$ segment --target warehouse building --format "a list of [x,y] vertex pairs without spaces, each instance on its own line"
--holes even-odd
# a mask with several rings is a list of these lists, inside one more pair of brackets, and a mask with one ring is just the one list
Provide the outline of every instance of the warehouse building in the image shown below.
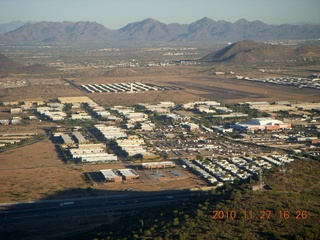
[[118,171],[122,177],[123,179],[123,181],[128,181],[139,178],[139,175],[135,170],[127,168],[125,169],[119,169]]
[[174,162],[170,161],[167,161],[163,162],[156,162],[142,163],[141,165],[143,169],[155,169],[168,168],[172,168],[176,166],[176,164]]
[[62,140],[63,144],[68,145],[66,146],[70,146],[74,144],[74,141],[73,140],[69,135],[65,134],[61,134],[60,136]]
[[120,182],[122,181],[122,177],[119,173],[118,174],[116,170],[110,169],[102,169],[104,170],[100,170],[100,172],[103,176],[104,179],[108,182]]
[[90,142],[86,139],[85,138],[80,132],[73,132],[73,136],[77,143],[80,144],[86,144]]
[[254,118],[249,122],[239,122],[234,125],[233,128],[237,130],[245,130],[249,131],[258,130],[276,130],[287,129],[291,129],[291,124],[285,123],[279,120],[274,119],[270,118]]
[[63,104],[68,103],[93,103],[94,101],[88,97],[86,96],[79,96],[75,97],[60,97],[59,96],[58,101]]
[[103,144],[79,144],[77,148],[69,148],[69,152],[71,156],[71,159],[75,161],[86,162],[112,162],[117,161],[117,156],[113,154],[108,154],[105,149],[105,145]]
[[127,136],[127,135],[123,129],[113,126],[107,126],[104,124],[98,124],[94,126],[96,127],[95,128],[103,135],[105,139],[115,139],[126,138]]
[[133,156],[139,154],[144,155],[148,155],[147,152],[147,151],[143,145],[145,144],[143,139],[136,138],[130,137],[132,138],[128,139],[117,140],[117,144],[122,148],[122,150],[128,154],[128,156]]

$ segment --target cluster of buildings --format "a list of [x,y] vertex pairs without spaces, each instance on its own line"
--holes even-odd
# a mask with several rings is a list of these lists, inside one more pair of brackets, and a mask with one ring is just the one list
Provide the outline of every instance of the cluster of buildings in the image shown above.
[[114,107],[110,109],[116,112],[120,115],[121,115],[124,120],[129,124],[129,127],[127,128],[130,128],[130,125],[134,124],[138,122],[146,122],[144,121],[148,120],[148,115],[142,112],[136,112],[133,107],[118,106],[114,106]]
[[170,101],[165,101],[167,102],[161,102],[157,104],[140,103],[137,105],[144,108],[148,111],[154,112],[160,114],[170,113],[172,108],[175,107],[175,103]]
[[316,109],[320,110],[320,103],[312,102],[304,102],[296,103],[288,101],[279,101],[272,103],[272,104],[268,102],[250,102],[240,103],[238,104],[245,105],[246,105],[253,109],[255,109],[261,111],[275,112],[284,111],[290,111],[309,110]]
[[300,77],[286,77],[266,78],[252,78],[241,76],[236,76],[237,79],[242,79],[250,81],[262,82],[280,85],[285,85],[296,86],[300,88],[311,88],[320,89],[320,79],[317,77],[308,78]]
[[295,160],[287,155],[274,155],[270,156],[263,156],[255,158],[251,157],[242,156],[238,157],[233,157],[225,159],[207,159],[208,162],[197,160],[190,161],[186,159],[182,159],[183,164],[195,171],[202,176],[205,180],[214,185],[221,186],[225,182],[233,182],[236,178],[241,179],[246,179],[254,174],[258,175],[261,168],[262,169],[269,169],[273,166],[281,166],[284,164],[294,161]]
[[51,120],[52,121],[58,121],[63,120],[67,118],[67,114],[63,111],[64,105],[65,104],[55,103],[47,103],[47,106],[45,106],[37,107],[36,112],[43,117],[47,117],[46,118]]
[[[81,109],[81,104],[84,103],[95,103],[89,98],[84,96],[82,96],[77,97],[62,97],[58,98],[58,102],[48,103],[44,106],[37,107],[36,110],[40,115],[52,121],[59,121],[67,119],[76,120],[91,120],[92,118],[89,114]],[[64,110],[65,104],[72,104],[71,109],[72,111],[70,116],[68,116],[66,112]]]
[[21,122],[21,117],[17,116],[18,117],[12,117],[9,119],[0,119],[0,124],[3,125],[7,125],[11,124],[13,125],[22,123]]
[[187,103],[182,105],[182,108],[186,110],[192,110],[195,112],[201,113],[212,114],[212,117],[225,119],[226,118],[246,117],[249,114],[245,114],[240,112],[234,112],[233,110],[221,105],[219,102],[213,101],[195,101],[197,102],[193,102]]
[[0,134],[0,147],[3,147],[9,144],[13,144],[20,143],[21,141],[29,139],[35,135],[37,134],[35,133],[7,133],[3,134]]

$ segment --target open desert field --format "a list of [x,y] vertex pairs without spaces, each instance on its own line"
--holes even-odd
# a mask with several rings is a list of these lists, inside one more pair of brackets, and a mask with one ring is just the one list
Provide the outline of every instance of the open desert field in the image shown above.
[[318,101],[320,98],[320,91],[316,89],[302,89],[292,86],[284,86],[233,79],[233,77],[222,76],[183,76],[177,75],[177,76],[133,78],[118,78],[113,81],[109,78],[105,79],[100,79],[100,83],[123,82],[136,82],[149,83],[161,86],[176,86],[181,88],[181,90],[160,91],[133,93],[98,93],[88,94],[92,99],[102,104],[109,105],[121,104],[128,105],[136,104],[142,102],[147,103],[154,103],[162,101],[173,101],[177,103],[185,103],[191,101],[209,99],[224,103],[234,103],[246,101],[279,101],[283,100],[290,101],[305,101],[306,97],[310,101]]
[[104,183],[102,182],[92,185],[85,180],[84,172],[95,173],[102,169],[118,169],[128,166],[122,163],[116,164],[88,164],[84,165],[68,164],[63,163],[59,157],[54,144],[48,139],[26,146],[2,152],[0,156],[0,179],[1,183],[0,199],[0,203],[35,200],[40,199],[65,198],[96,195],[106,195],[111,194],[115,191],[123,191],[129,188],[136,192],[140,192],[155,191],[185,189],[205,185],[205,183],[186,171],[183,171],[183,177],[178,179],[174,178],[169,178],[165,180],[152,179],[141,172],[141,178],[127,183]]
[[[280,72],[264,73],[254,70],[251,72],[242,69],[232,75],[213,75],[211,68],[200,66],[191,66],[187,67],[140,68],[134,70],[130,69],[120,69],[104,71],[100,70],[96,70],[80,72],[77,77],[67,78],[72,84],[63,80],[63,77],[56,79],[52,79],[28,78],[26,86],[21,87],[7,88],[2,89],[1,101],[22,101],[36,98],[44,100],[54,99],[64,96],[73,96],[86,95],[101,104],[108,106],[123,104],[124,105],[130,105],[142,102],[154,103],[162,101],[173,101],[177,103],[183,103],[196,100],[202,100],[206,99],[215,100],[224,103],[235,103],[245,101],[278,101],[282,100],[293,101],[303,101],[307,99],[310,101],[318,101],[320,97],[319,89],[300,88],[293,86],[276,85],[235,79],[237,74],[264,78],[294,74],[299,74],[298,70],[283,70]],[[177,86],[182,90],[158,91],[131,93],[87,93],[80,88],[81,84],[121,83],[136,82],[153,84],[159,86]],[[315,69],[300,70],[301,76],[307,75]]]

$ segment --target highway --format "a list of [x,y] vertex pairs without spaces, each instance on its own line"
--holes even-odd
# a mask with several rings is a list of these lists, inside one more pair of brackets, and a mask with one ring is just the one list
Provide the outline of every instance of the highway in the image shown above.
[[50,216],[71,215],[76,214],[100,212],[108,210],[129,209],[166,204],[171,202],[188,200],[195,192],[181,192],[177,193],[171,193],[152,195],[136,196],[132,193],[110,196],[104,196],[85,198],[68,199],[58,200],[51,200],[30,202],[6,205],[2,204],[0,207],[0,223],[3,222],[25,220],[30,218],[34,218]]

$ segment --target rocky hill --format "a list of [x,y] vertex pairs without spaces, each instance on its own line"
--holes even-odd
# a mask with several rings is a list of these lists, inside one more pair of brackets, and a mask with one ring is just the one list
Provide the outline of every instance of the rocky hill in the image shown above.
[[23,67],[23,65],[14,61],[6,56],[0,53],[0,70],[3,69],[10,69],[19,68]]
[[0,74],[20,73],[27,74],[38,74],[51,73],[55,73],[59,72],[58,70],[44,65],[38,64],[36,65],[26,66],[15,61],[0,53]]
[[309,45],[302,46],[296,49],[287,48],[283,46],[266,44],[262,43],[255,42],[251,40],[243,40],[230,45],[224,48],[207,55],[200,60],[211,62],[220,62],[243,63],[248,63],[268,61],[283,61],[293,59],[298,59],[304,57],[320,57],[320,47],[316,46],[307,46]]
[[95,22],[41,22],[33,24],[28,23],[15,30],[0,35],[0,43],[5,44],[25,44],[30,45],[39,44],[48,45],[53,44],[57,45],[61,44],[68,45],[86,44],[123,45],[137,45],[178,44],[189,44],[206,43],[211,44],[220,42],[231,42],[240,41],[245,39],[262,40],[308,39],[316,39],[320,37],[320,25],[304,24],[306,25],[269,25],[259,21],[249,21],[241,19],[233,23],[225,21],[215,21],[206,17],[189,24],[177,24],[179,23],[166,24],[150,18],[137,22],[127,24],[126,26],[117,30],[111,30],[102,25]]

